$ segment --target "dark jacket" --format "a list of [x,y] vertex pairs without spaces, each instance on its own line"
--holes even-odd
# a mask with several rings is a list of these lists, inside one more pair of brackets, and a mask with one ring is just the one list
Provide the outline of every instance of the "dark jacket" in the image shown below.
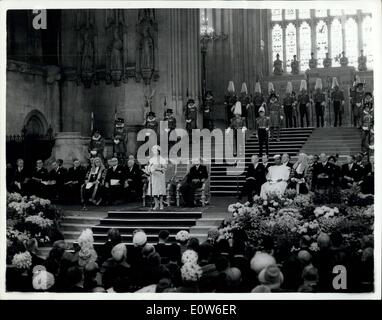
[[82,166],[80,166],[76,168],[73,167],[69,168],[67,177],[67,181],[77,182],[81,185],[82,185],[85,179],[86,172],[84,167]]
[[56,181],[56,185],[63,185],[67,177],[67,169],[66,169],[63,167],[59,167],[56,169],[52,169],[49,173],[50,178],[48,179]]
[[208,179],[208,174],[207,167],[201,164],[200,164],[198,168],[195,165],[191,167],[189,172],[188,175],[188,179],[187,179],[190,183],[193,179],[197,179],[199,180],[204,179]]
[[110,183],[112,179],[119,180],[122,187],[126,177],[124,169],[121,165],[117,165],[115,169],[112,168],[114,167],[109,167],[107,170],[105,178],[105,183]]
[[250,178],[251,177],[255,179],[256,183],[257,183],[261,184],[265,182],[265,173],[266,169],[264,167],[262,163],[258,163],[256,168],[255,169],[253,163],[248,164],[248,168],[246,174],[246,178]]
[[354,164],[353,162],[352,167],[350,171],[349,164],[346,164],[342,165],[341,174],[342,177],[346,177],[345,176],[353,178],[356,182],[362,179],[362,170],[355,162]]

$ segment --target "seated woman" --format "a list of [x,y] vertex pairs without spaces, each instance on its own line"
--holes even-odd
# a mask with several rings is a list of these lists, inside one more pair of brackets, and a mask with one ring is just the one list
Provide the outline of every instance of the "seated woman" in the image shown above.
[[281,155],[275,155],[274,157],[275,165],[270,167],[268,173],[266,177],[268,181],[262,185],[260,195],[262,199],[267,199],[267,195],[273,193],[283,195],[287,187],[287,181],[289,180],[290,172],[290,166],[283,166],[281,163]]
[[81,187],[81,202],[83,205],[83,210],[86,210],[86,202],[90,202],[96,205],[98,205],[101,203],[102,199],[101,195],[102,191],[103,179],[104,181],[106,171],[102,162],[100,158],[96,157],[89,170],[87,171],[84,183]]
[[297,162],[293,165],[292,170],[292,174],[291,181],[288,186],[288,189],[295,189],[298,195],[299,193],[304,194],[308,193],[308,188],[306,179],[309,165],[308,164],[308,158],[306,154],[304,153],[300,153]]

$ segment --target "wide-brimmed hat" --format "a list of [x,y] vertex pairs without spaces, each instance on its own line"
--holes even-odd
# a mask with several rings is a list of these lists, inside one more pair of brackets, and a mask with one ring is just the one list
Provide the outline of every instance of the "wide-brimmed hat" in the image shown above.
[[34,290],[43,291],[49,290],[55,283],[55,279],[52,273],[45,271],[41,271],[32,277],[32,285],[34,289]]
[[146,233],[142,231],[139,231],[135,233],[133,237],[133,244],[137,246],[143,246],[147,241],[147,237]]
[[261,272],[260,271],[268,266],[276,264],[276,262],[275,258],[267,253],[261,252],[256,252],[256,253],[250,262],[251,269],[255,271],[257,273]]
[[260,285],[256,286],[254,289],[253,288],[251,292],[254,293],[270,293],[271,291],[271,290],[268,286],[264,285]]
[[276,265],[270,265],[262,270],[258,275],[258,279],[260,283],[267,286],[271,289],[278,289],[281,285],[283,283],[284,279],[283,275],[280,270]]
[[111,256],[112,256],[114,260],[119,261],[126,257],[127,251],[126,245],[122,243],[119,243],[112,248],[111,252]]

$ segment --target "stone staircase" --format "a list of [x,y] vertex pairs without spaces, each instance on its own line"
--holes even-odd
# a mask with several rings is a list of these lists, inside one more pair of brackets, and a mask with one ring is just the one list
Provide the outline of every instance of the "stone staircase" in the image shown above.
[[361,134],[359,129],[351,127],[344,127],[338,128],[319,128],[315,129],[313,133],[302,147],[301,151],[307,154],[317,154],[324,153],[331,155],[339,154],[340,157],[339,162],[342,163],[345,159],[345,155],[353,155],[361,151]]
[[[233,196],[238,193],[239,188],[245,181],[245,173],[228,175],[227,170],[231,173],[237,170],[236,165],[231,165],[222,160],[223,163],[217,163],[217,161],[212,161],[211,168],[211,176],[210,189],[211,196],[225,196],[229,195]],[[302,147],[311,135],[315,128],[285,128],[281,129],[281,136],[280,141],[271,141],[269,144],[269,156],[272,157],[276,154],[288,153],[293,161],[302,148]],[[250,161],[250,159],[253,154],[259,154],[259,150],[258,141],[255,135],[255,132],[251,132],[246,140],[245,153],[245,167]],[[273,159],[270,159],[269,163],[273,163]]]

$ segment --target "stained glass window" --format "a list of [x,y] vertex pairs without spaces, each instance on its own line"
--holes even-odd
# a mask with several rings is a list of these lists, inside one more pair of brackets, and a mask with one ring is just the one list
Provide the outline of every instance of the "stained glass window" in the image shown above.
[[298,15],[299,19],[309,19],[310,17],[310,9],[299,9],[298,11]]
[[[349,65],[357,67],[359,54],[359,49],[363,49],[367,60],[368,69],[372,69],[373,59],[372,51],[371,47],[373,42],[372,35],[372,23],[370,15],[370,9],[367,8],[360,10],[350,8],[346,9],[338,9],[338,7],[333,9],[329,8],[325,9],[275,9],[271,10],[272,15],[272,56],[273,62],[276,58],[276,54],[279,53],[280,59],[285,61],[286,69],[287,73],[291,71],[290,63],[293,59],[293,55],[296,54],[300,62],[300,70],[303,72],[307,70],[311,52],[315,50],[318,63],[318,67],[323,67],[323,61],[329,51],[333,67],[340,66],[340,59],[342,51],[344,51],[349,60]],[[362,33],[362,43],[358,43],[358,33],[359,27]],[[330,22],[325,21],[328,15],[332,17]],[[359,20],[353,15],[360,15],[361,19]],[[326,23],[330,23],[330,38],[329,35],[329,25]],[[297,40],[299,40],[299,47],[297,47]]]
[[327,10],[325,9],[321,10],[323,9],[317,9],[319,10],[315,10],[315,16],[318,17],[326,17],[327,15]]
[[357,25],[356,21],[352,18],[350,18],[346,21],[345,28],[345,54],[347,57],[349,61],[349,66],[357,66],[358,62],[358,34]]
[[283,32],[281,26],[278,24],[277,24],[273,27],[272,32],[272,53],[273,61],[276,60],[276,54],[278,53],[280,56],[280,60],[283,60]]
[[364,55],[367,56],[367,65],[368,69],[373,69],[373,61],[372,46],[373,42],[372,37],[372,20],[370,16],[366,16],[363,20],[362,25],[362,29],[363,45]]
[[272,21],[281,21],[282,19],[282,9],[272,9],[272,13],[271,11],[272,17]]
[[326,56],[326,52],[328,52],[328,29],[326,24],[324,21],[320,20],[317,25],[316,28],[316,47],[317,53],[316,57],[318,61],[318,67],[324,66],[323,65],[323,60]]
[[309,65],[309,61],[311,52],[311,30],[310,25],[306,22],[304,21],[300,26],[299,32],[300,40],[300,70],[303,72],[308,69]]
[[288,20],[295,20],[296,18],[296,10],[294,9],[286,9],[285,12],[285,19]]
[[289,23],[286,28],[286,68],[287,72],[291,72],[291,62],[293,59],[293,55],[296,55],[297,53],[296,32],[296,28],[294,24],[290,23]]
[[340,66],[340,62],[339,61],[343,48],[342,27],[341,22],[339,19],[335,19],[332,21],[331,28],[331,51],[332,65],[333,67]]
[[341,16],[342,14],[342,10],[340,9],[330,9],[330,15],[333,16]]

